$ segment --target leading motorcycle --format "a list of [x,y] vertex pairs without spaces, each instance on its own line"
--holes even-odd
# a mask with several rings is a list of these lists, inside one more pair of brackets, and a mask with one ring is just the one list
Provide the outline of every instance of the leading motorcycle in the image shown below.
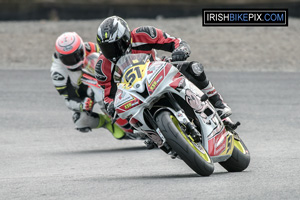
[[118,84],[118,89],[115,98],[114,105],[118,116],[124,119],[128,119],[130,123],[135,129],[144,133],[162,150],[174,158],[180,158],[193,170],[198,174],[204,176],[208,176],[212,174],[214,170],[214,163],[218,163],[230,172],[237,172],[245,170],[248,166],[250,161],[250,154],[246,146],[235,130],[239,123],[234,124],[228,117],[222,121],[214,108],[208,100],[208,97],[184,76],[179,71],[172,63],[161,61],[150,61],[149,55],[145,54],[127,54],[119,59],[116,65],[116,69],[114,73],[114,79]]

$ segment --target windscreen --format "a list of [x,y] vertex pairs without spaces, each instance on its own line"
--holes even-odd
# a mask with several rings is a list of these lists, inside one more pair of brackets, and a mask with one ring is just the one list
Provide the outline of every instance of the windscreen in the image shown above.
[[126,54],[120,58],[116,64],[116,69],[114,74],[114,78],[116,82],[120,82],[120,78],[121,79],[124,72],[129,68],[135,65],[142,65],[146,63],[150,58],[150,55],[146,54]]

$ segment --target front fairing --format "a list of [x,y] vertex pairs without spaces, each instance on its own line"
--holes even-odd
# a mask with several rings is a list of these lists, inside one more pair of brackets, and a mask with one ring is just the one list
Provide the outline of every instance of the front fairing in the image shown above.
[[[163,97],[165,93],[170,92],[179,96],[187,102],[193,109],[197,118],[199,120],[202,137],[202,145],[212,157],[213,161],[223,161],[229,158],[232,151],[232,134],[228,133],[212,105],[207,101],[201,101],[202,94],[204,95],[202,91],[198,89],[195,85],[188,80],[179,73],[178,69],[169,63],[158,61],[150,62],[138,68],[142,75],[141,79],[134,79],[134,86],[129,84],[133,79],[125,79],[118,85],[118,89],[115,101],[116,110],[121,118],[128,118],[140,121],[141,126],[139,128],[144,131],[151,130],[147,125],[143,115],[145,108],[151,109],[157,100]],[[183,125],[189,119],[186,117],[182,118],[183,114],[181,113],[177,113],[169,109]],[[132,70],[127,77],[129,77],[137,70]],[[135,69],[137,65],[127,69]]]
[[[125,78],[122,78],[122,82],[118,84],[118,89],[116,95],[115,102],[115,106],[118,113],[122,118],[132,115],[139,111],[136,109],[132,110],[134,107],[151,107],[151,103],[156,99],[161,97],[162,94],[170,90],[175,90],[169,86],[172,81],[172,77],[179,71],[175,68],[171,70],[172,65],[161,61],[155,61],[153,62],[147,62],[142,66],[133,66],[127,69],[128,72],[133,68],[139,67],[142,74],[141,78],[136,78],[134,81],[134,85],[130,84],[130,78],[126,82]],[[143,103],[143,106],[139,105]]]

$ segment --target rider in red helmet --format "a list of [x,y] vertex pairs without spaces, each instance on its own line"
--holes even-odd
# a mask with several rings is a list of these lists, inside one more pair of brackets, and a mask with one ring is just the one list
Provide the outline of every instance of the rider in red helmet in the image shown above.
[[[113,76],[115,64],[122,55],[129,53],[146,53],[151,55],[152,60],[157,60],[155,49],[167,51],[172,53],[172,61],[185,61],[189,56],[191,52],[189,45],[184,41],[179,38],[172,37],[161,30],[151,26],[144,26],[136,28],[131,31],[130,30],[126,21],[118,16],[114,16],[107,18],[102,22],[98,28],[97,37],[97,41],[103,54],[99,58],[95,68],[97,81],[105,89],[105,95],[104,102],[106,105],[107,109],[110,114],[114,114],[114,108],[113,103],[117,87],[113,80]],[[223,119],[231,114],[231,110],[229,106],[223,102],[221,95],[216,90],[210,81],[206,77],[203,66],[198,62],[181,62],[180,64],[176,65],[180,71],[182,73],[192,82],[208,96],[210,101],[216,109],[221,118]],[[123,126],[130,126],[123,121]]]
[[116,125],[112,129],[111,121],[108,116],[92,112],[94,103],[93,100],[93,92],[86,85],[81,82],[81,78],[83,74],[82,69],[87,66],[86,57],[95,52],[99,57],[99,48],[97,44],[90,42],[84,43],[80,36],[74,32],[65,32],[58,37],[55,44],[55,48],[56,50],[53,56],[53,60],[51,68],[51,73],[52,81],[59,94],[64,97],[67,107],[73,111],[73,119],[76,129],[82,132],[87,132],[95,128],[103,127],[109,130],[115,138],[120,139],[125,136],[125,132]]

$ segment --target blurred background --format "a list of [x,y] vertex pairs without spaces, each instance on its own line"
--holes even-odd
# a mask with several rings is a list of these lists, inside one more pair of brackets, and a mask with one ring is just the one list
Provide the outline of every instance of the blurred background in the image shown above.
[[[0,0],[0,160],[0,199],[26,199],[33,200],[70,199],[74,200],[81,199],[154,199],[158,196],[162,199],[230,199],[292,199],[299,200],[300,194],[300,166],[299,147],[300,114],[300,78],[300,0]],[[218,166],[215,174],[208,178],[195,177],[183,162],[170,160],[163,152],[154,151],[144,151],[142,142],[134,141],[117,141],[101,129],[83,135],[74,129],[70,111],[66,108],[63,98],[59,96],[51,81],[50,70],[57,37],[65,31],[75,31],[86,41],[96,42],[97,29],[102,20],[112,15],[119,15],[127,21],[131,29],[141,26],[154,26],[166,32],[172,36],[181,38],[190,44],[192,52],[189,59],[201,62],[205,67],[206,74],[234,111],[233,121],[241,121],[242,125],[239,130],[252,155],[250,166],[245,173],[226,173]],[[202,8],[287,8],[289,16],[288,27],[202,27]],[[208,186],[204,193],[200,190],[204,185]],[[169,51],[162,54],[169,56]]]
[[[0,47],[0,69],[50,69],[55,41],[60,34],[67,31],[75,31],[86,41],[96,42],[97,29],[102,20],[112,15],[118,15],[127,21],[131,29],[141,26],[152,26],[161,29],[174,37],[178,37],[190,44],[192,51],[190,60],[197,60],[205,66],[206,70],[223,71],[300,71],[300,59],[299,55],[300,49],[300,0],[143,0],[21,0],[0,0]],[[289,17],[288,27],[202,27],[202,8],[263,8],[267,9],[278,8],[287,8]],[[169,55],[168,52],[159,52],[160,55]]]
[[0,0],[0,20],[37,20],[41,19],[54,20],[85,19],[95,19],[104,18],[111,15],[117,15],[122,16],[125,18],[136,18],[177,17],[200,16],[203,8],[289,8],[289,16],[300,16],[300,0],[142,0],[144,1],[138,0]]

